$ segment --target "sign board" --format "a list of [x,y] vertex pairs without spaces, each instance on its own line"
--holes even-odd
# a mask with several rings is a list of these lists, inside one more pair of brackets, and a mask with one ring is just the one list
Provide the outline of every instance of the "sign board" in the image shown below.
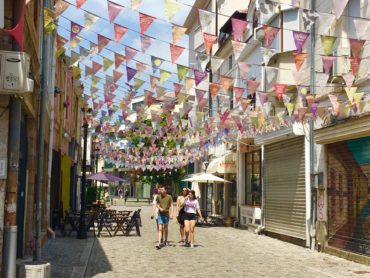
[[0,179],[6,179],[7,177],[7,159],[5,158],[0,158]]
[[0,0],[0,29],[3,29],[4,27],[4,8],[5,10],[4,4],[4,0]]

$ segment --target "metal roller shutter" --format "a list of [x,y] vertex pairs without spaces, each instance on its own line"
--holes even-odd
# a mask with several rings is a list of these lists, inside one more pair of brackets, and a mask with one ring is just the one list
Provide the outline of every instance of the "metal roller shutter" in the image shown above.
[[305,181],[305,157],[304,138],[301,136],[296,138],[265,146],[265,171],[264,178],[265,200],[265,227],[266,231],[301,239],[306,239],[306,216]]

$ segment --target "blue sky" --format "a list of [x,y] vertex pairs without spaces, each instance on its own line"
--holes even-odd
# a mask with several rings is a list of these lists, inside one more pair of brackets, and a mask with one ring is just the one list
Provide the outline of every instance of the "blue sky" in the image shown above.
[[[143,0],[140,6],[135,11],[130,8],[131,4],[131,0],[111,0],[114,2],[125,7],[117,17],[114,22],[128,28],[128,31],[117,45],[112,40],[99,55],[95,55],[92,59],[86,58],[80,63],[91,66],[93,60],[102,64],[102,56],[114,61],[114,52],[125,54],[124,45],[141,50],[140,34],[139,11],[157,18],[144,34],[155,39],[151,47],[147,49],[146,53],[139,52],[134,59],[149,65],[151,65],[151,56],[155,56],[170,61],[170,54],[169,43],[172,43],[172,34],[171,23],[181,26],[184,22],[195,0],[185,0],[177,1],[184,4],[182,9],[178,12],[171,22],[166,22],[164,10],[164,0]],[[97,33],[114,40],[114,32],[113,25],[108,20],[107,0],[89,0],[79,9],[75,8],[75,0],[64,0],[72,5],[63,13],[58,22],[58,34],[67,39],[70,38],[70,21],[72,21],[84,26],[84,15],[85,11],[92,13],[100,18],[89,30],[83,30],[78,36],[84,39],[80,43],[81,47],[89,48],[89,40],[97,44]],[[119,69],[124,75],[117,84],[122,87],[116,91],[117,95],[115,102],[118,103],[122,98],[126,81],[126,63],[123,63]],[[153,69],[149,66],[145,72],[134,76],[147,82],[139,91],[141,95],[144,89],[150,89],[149,79]],[[103,90],[105,75],[113,75],[114,65],[104,73],[102,69],[96,74],[103,79],[96,87]],[[160,68],[175,73],[177,72],[176,64],[169,62],[164,62]],[[188,64],[188,53],[187,48],[178,59],[176,63],[187,66]],[[84,66],[81,67],[83,71],[81,80],[84,82],[86,92],[90,91],[91,76],[85,80],[84,75]],[[172,74],[169,80],[164,86],[169,90],[173,90],[172,82],[178,82],[176,74]],[[176,45],[188,48],[188,37],[184,36]],[[132,61],[127,65],[135,69],[136,65],[136,61]],[[81,48],[77,46],[72,51],[79,53]],[[99,92],[99,98],[103,100],[103,92]],[[68,48],[66,53],[69,57],[71,52]],[[158,77],[159,71],[156,74]]]

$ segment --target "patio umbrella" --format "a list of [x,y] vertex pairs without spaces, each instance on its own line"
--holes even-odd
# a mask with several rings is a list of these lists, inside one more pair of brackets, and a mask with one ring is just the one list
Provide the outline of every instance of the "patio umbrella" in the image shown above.
[[219,177],[209,173],[200,173],[202,174],[197,174],[194,176],[190,178],[184,179],[183,181],[189,182],[208,183],[231,183],[231,182]]
[[125,181],[124,179],[114,176],[104,172],[100,172],[98,173],[92,174],[87,177],[88,180],[94,180],[102,182],[120,182]]

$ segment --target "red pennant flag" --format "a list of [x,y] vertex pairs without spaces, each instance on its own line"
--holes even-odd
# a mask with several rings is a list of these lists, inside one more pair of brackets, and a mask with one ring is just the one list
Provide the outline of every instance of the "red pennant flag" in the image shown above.
[[248,88],[250,92],[251,95],[254,95],[256,91],[256,90],[260,84],[260,81],[249,79],[247,82]]
[[361,61],[361,58],[349,58],[350,60],[350,64],[352,72],[353,75],[357,75],[360,65]]
[[123,73],[121,71],[113,70],[113,79],[114,83],[118,83],[117,82],[123,75]]
[[239,102],[245,91],[245,88],[238,87],[234,87],[234,92],[236,103],[240,103]]
[[76,0],[76,7],[79,8],[88,0]]
[[95,75],[103,66],[100,64],[94,61],[92,63],[93,74]]
[[212,99],[213,97],[214,99],[217,95],[220,89],[220,85],[216,83],[210,83],[209,87]]
[[173,63],[177,62],[176,61],[182,53],[183,52],[185,48],[172,44],[170,44],[171,58],[171,62]]
[[280,102],[282,98],[282,97],[285,92],[285,90],[287,86],[286,84],[274,84],[275,92]]
[[351,57],[355,58],[359,58],[364,47],[365,40],[363,40],[349,39],[350,43],[351,55]]
[[279,28],[266,25],[263,25],[264,35],[265,39],[264,42],[264,46],[266,47],[270,47],[272,44],[276,36],[279,31]]
[[154,21],[157,18],[141,13],[139,13],[140,21],[140,31],[143,35],[146,31]]
[[108,11],[109,21],[112,23],[114,20],[116,18],[123,8],[123,7],[119,5],[108,0],[107,2],[108,4]]
[[301,67],[305,61],[308,55],[307,53],[298,53],[296,52],[293,54],[295,59],[295,63],[297,71],[300,71]]
[[117,53],[113,54],[115,55],[115,69],[116,69],[122,64],[125,59],[125,56],[121,54]]
[[215,35],[210,34],[206,33],[203,33],[203,35],[205,46],[206,54],[209,55],[211,51],[213,45],[217,39],[217,36]]
[[118,43],[123,36],[125,35],[128,30],[128,28],[122,26],[115,23],[114,24],[115,41],[115,43]]
[[183,89],[184,85],[177,83],[173,82],[175,83],[173,83],[175,96],[177,97],[181,91]]
[[98,35],[98,53],[100,53],[105,46],[110,42],[110,39],[106,37],[99,34]]
[[134,49],[127,46],[125,46],[126,62],[127,63],[129,63],[136,55],[138,51]]

